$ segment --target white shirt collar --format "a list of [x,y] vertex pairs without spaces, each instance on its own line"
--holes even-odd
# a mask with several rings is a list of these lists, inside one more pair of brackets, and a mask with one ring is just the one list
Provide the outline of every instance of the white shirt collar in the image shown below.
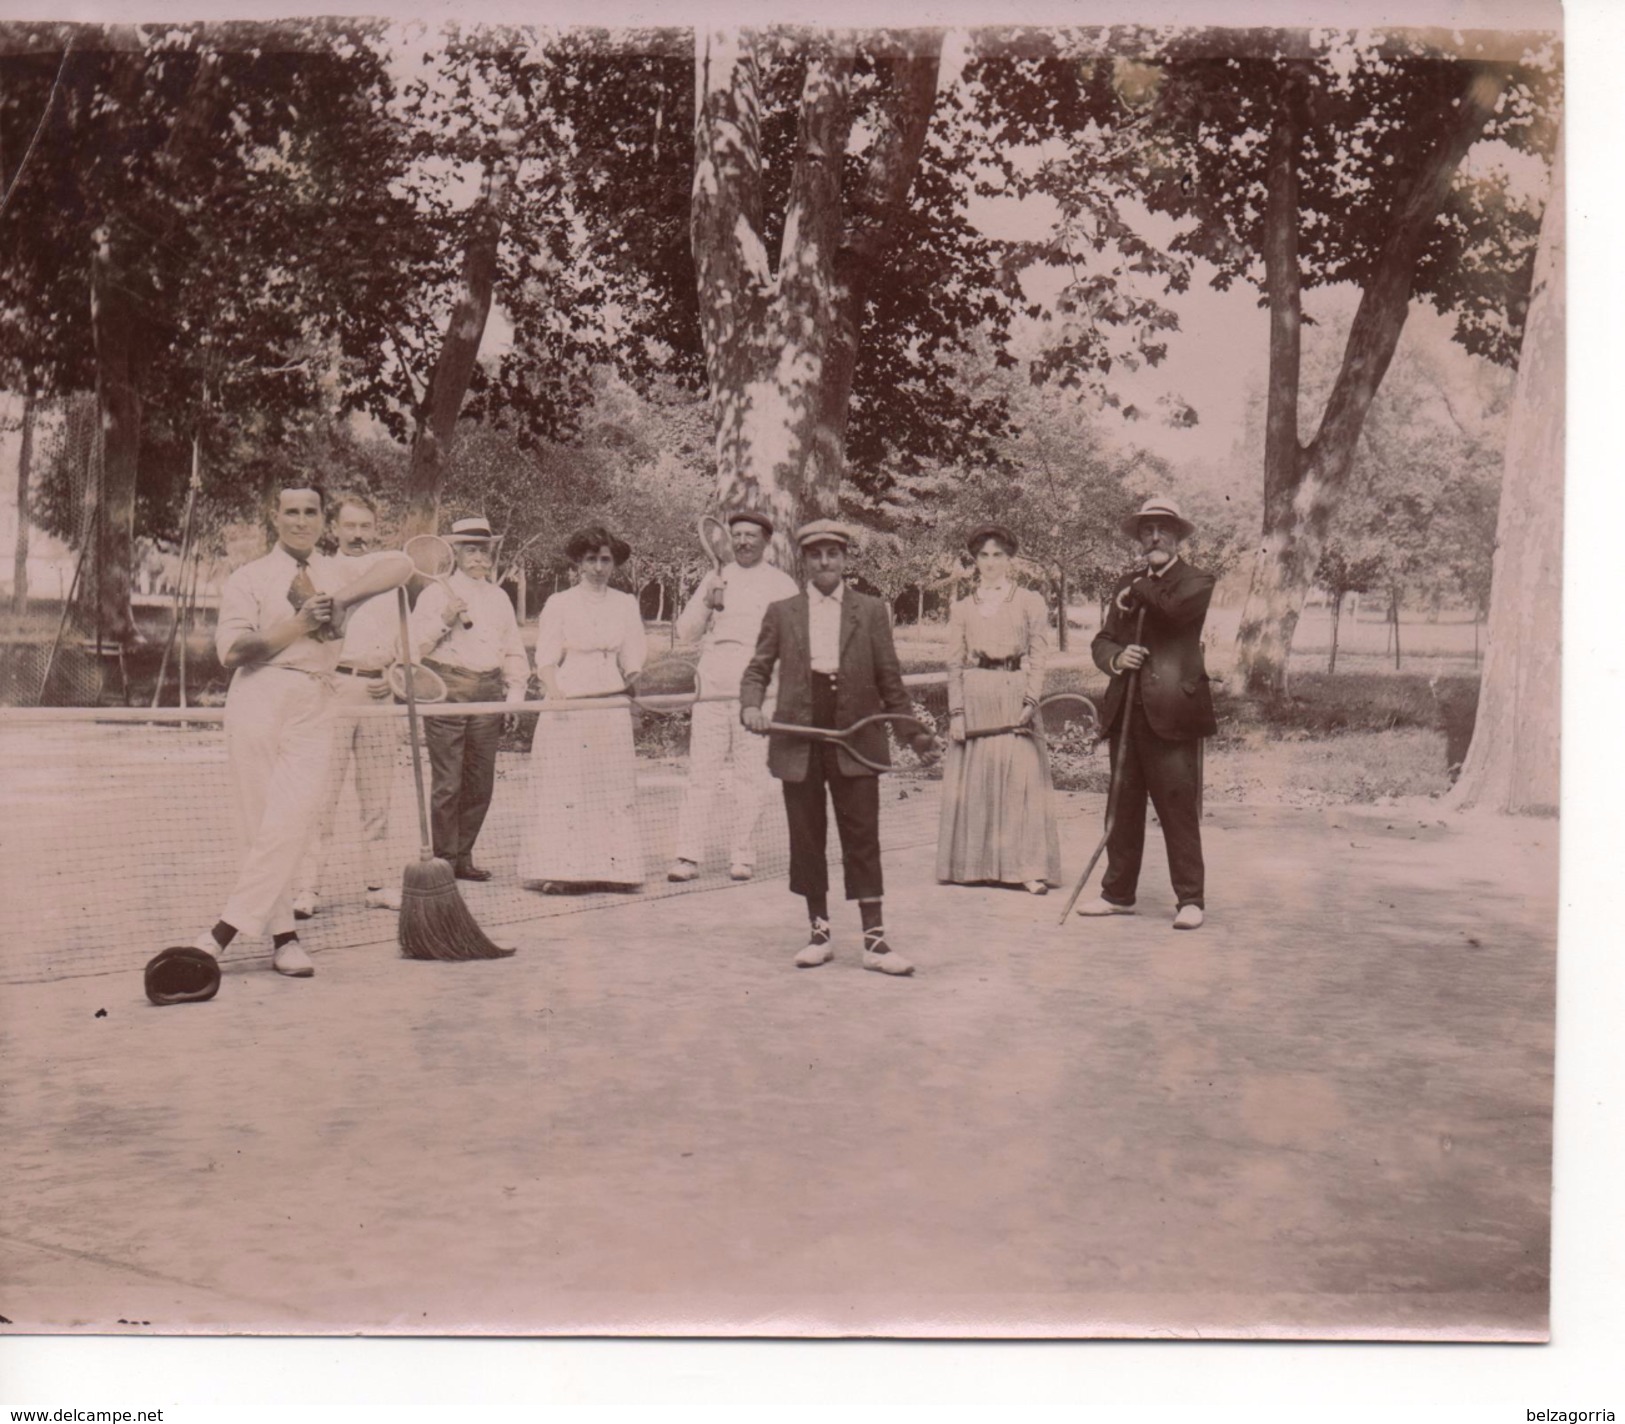
[[809,597],[824,603],[831,603],[842,604],[846,587],[844,580],[837,584],[833,593],[825,594],[809,581],[807,586]]

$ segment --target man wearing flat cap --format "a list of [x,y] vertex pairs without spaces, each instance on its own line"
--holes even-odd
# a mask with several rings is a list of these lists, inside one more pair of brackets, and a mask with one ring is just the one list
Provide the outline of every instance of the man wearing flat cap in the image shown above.
[[[776,668],[780,678],[775,720],[782,724],[841,729],[882,711],[907,716],[911,711],[883,602],[850,588],[844,582],[851,533],[836,521],[818,520],[800,527],[796,536],[808,574],[807,591],[768,606],[740,691],[742,724],[754,733],[765,733],[770,719],[762,706]],[[810,928],[809,942],[795,957],[797,968],[817,967],[834,957],[828,907],[827,802],[832,803],[843,853],[846,898],[858,901],[863,931],[863,968],[892,975],[910,975],[914,966],[889,946],[883,922],[878,775],[841,747],[785,733],[769,737],[769,768],[782,785],[790,833],[790,890],[806,899]],[[858,748],[871,761],[889,764],[889,744],[883,724],[861,732]],[[923,731],[913,739],[916,752],[930,752],[932,739]]]
[[[739,720],[739,683],[753,651],[767,606],[798,594],[792,577],[763,559],[775,526],[764,513],[742,509],[725,516],[735,560],[703,578],[675,623],[678,641],[702,643],[697,669],[699,700],[692,713],[689,780],[678,823],[675,859],[667,880],[684,883],[698,877],[719,794],[727,780],[732,814],[729,831],[730,875],[735,880],[750,880],[756,862],[756,828],[771,782],[765,745],[745,732]],[[727,700],[705,700],[725,691]]]
[[[1199,821],[1201,739],[1217,731],[1212,700],[1200,637],[1215,579],[1180,558],[1180,545],[1195,530],[1172,499],[1156,496],[1122,523],[1123,534],[1139,544],[1143,561],[1117,581],[1104,624],[1091,645],[1092,660],[1110,677],[1101,723],[1111,742],[1114,776],[1121,776],[1115,821],[1107,845],[1107,867],[1100,896],[1078,907],[1082,916],[1134,914],[1144,842],[1148,797],[1161,823],[1176,902],[1175,929],[1198,929],[1204,921],[1204,868]],[[1119,770],[1116,730],[1122,717],[1129,717],[1127,746]],[[1133,706],[1127,706],[1128,673],[1140,669]],[[1143,636],[1136,642],[1133,631],[1140,609],[1144,611]]]
[[[410,621],[416,656],[445,681],[447,703],[523,702],[530,672],[513,605],[504,591],[491,581],[499,538],[485,518],[473,517],[456,520],[446,538],[455,552],[457,568],[444,582],[431,582],[420,595]],[[452,865],[457,879],[487,881],[493,873],[473,863],[473,849],[491,802],[504,716],[500,714],[423,718],[424,736],[431,765],[431,830],[434,854]]]

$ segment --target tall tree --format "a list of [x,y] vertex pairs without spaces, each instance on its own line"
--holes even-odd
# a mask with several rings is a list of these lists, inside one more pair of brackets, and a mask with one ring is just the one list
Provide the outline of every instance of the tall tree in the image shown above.
[[[1061,56],[1037,64],[1037,73],[1060,90],[1048,122],[1106,87],[1117,97],[1105,124],[1076,129],[1069,160],[1040,167],[1034,181],[1069,213],[1116,213],[1137,194],[1152,210],[1179,220],[1167,252],[1223,289],[1241,280],[1259,287],[1270,311],[1270,411],[1265,451],[1263,528],[1250,596],[1238,636],[1238,667],[1252,690],[1282,692],[1293,634],[1365,421],[1415,297],[1456,313],[1459,337],[1469,348],[1509,362],[1517,350],[1539,203],[1494,166],[1462,167],[1469,150],[1483,141],[1542,154],[1550,142],[1557,63],[1552,37],[1391,31],[1374,36],[1292,31],[1187,31],[1118,35],[1116,55],[1102,59],[1090,39],[1061,44]],[[1336,383],[1315,432],[1305,441],[1299,376],[1305,288],[1354,282],[1363,294]],[[1108,231],[1103,235],[1145,267],[1134,243]]]
[[850,195],[845,180],[857,45],[853,34],[808,35],[796,132],[796,153],[777,263],[770,263],[764,238],[761,114],[765,35],[744,31],[702,31],[696,38],[696,123],[692,242],[715,430],[718,495],[724,505],[766,508],[780,527],[781,561],[788,562],[788,533],[808,511],[834,516],[839,505],[859,325],[879,262],[894,232],[922,152],[934,100],[942,33],[916,30],[890,35],[875,64],[883,79],[867,161]]
[[338,405],[376,402],[387,330],[411,321],[424,263],[404,197],[394,190],[406,158],[398,125],[388,110],[394,86],[378,24],[306,22],[281,26],[14,27],[0,56],[0,122],[5,150],[39,126],[36,157],[10,193],[0,222],[11,257],[0,275],[0,371],[30,371],[48,396],[96,388],[102,401],[103,498],[94,585],[102,589],[102,631],[116,638],[130,628],[129,597],[135,538],[168,531],[186,484],[192,438],[201,431],[210,472],[253,482],[267,454]]
[[1454,807],[1520,814],[1556,815],[1560,789],[1562,547],[1565,390],[1565,252],[1564,163],[1560,136],[1551,194],[1544,215],[1510,421],[1500,505],[1486,657],[1473,739],[1451,798]]

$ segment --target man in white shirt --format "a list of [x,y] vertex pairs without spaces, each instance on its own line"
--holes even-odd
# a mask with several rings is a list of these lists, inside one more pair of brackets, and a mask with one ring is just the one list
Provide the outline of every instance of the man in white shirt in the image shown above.
[[[323,867],[331,857],[334,823],[346,773],[352,766],[362,837],[366,908],[400,911],[400,867],[389,863],[387,837],[398,728],[392,718],[343,715],[348,708],[382,704],[391,696],[385,672],[400,650],[399,625],[396,597],[379,595],[353,608],[346,621],[340,657],[327,796],[295,884],[293,907],[295,919],[308,919],[319,910]],[[347,491],[333,498],[333,518],[341,566],[358,574],[371,566],[377,539],[377,508],[368,496]]]
[[764,741],[748,734],[739,722],[738,691],[742,675],[754,650],[766,606],[799,593],[791,576],[763,560],[774,526],[767,516],[755,511],[738,511],[727,518],[735,562],[704,577],[676,621],[676,636],[682,642],[701,640],[702,649],[697,668],[699,694],[703,699],[727,691],[729,700],[698,701],[692,715],[688,787],[678,820],[675,861],[666,878],[677,883],[697,878],[718,793],[729,780],[733,813],[729,872],[734,880],[750,880],[756,863],[755,834],[762,806],[772,784]]
[[[456,552],[457,568],[444,583],[431,583],[422,593],[413,612],[411,630],[418,657],[446,682],[448,703],[523,703],[531,671],[509,595],[491,581],[499,540],[484,517],[456,520],[447,538]],[[504,716],[425,717],[424,732],[432,769],[431,826],[434,854],[452,865],[457,879],[489,881],[493,873],[473,864],[473,849],[490,805]]]
[[323,493],[311,483],[276,490],[273,521],[278,541],[270,553],[234,571],[223,589],[216,636],[219,659],[233,674],[225,711],[226,740],[245,855],[236,883],[216,925],[197,939],[195,946],[217,956],[239,933],[272,935],[274,968],[284,976],[311,977],[315,968],[298,941],[290,893],[325,793],[332,734],[330,710],[346,611],[363,600],[405,584],[413,569],[405,554],[382,553],[356,578],[339,561],[314,552],[325,522]]

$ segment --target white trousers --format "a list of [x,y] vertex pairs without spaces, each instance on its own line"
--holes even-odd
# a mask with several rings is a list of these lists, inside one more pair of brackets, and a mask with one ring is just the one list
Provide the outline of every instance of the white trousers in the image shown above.
[[688,784],[679,817],[675,856],[699,864],[704,860],[708,827],[713,826],[713,813],[719,793],[726,793],[731,804],[730,861],[754,867],[756,859],[755,836],[761,810],[774,782],[767,767],[768,737],[751,734],[739,723],[739,701],[696,703],[692,715]]
[[327,768],[332,745],[331,692],[327,681],[299,672],[266,665],[237,671],[227,696],[225,719],[227,751],[235,791],[238,826],[244,849],[239,875],[220,918],[246,936],[274,935],[295,930],[291,903],[292,884],[312,836],[327,787]]
[[333,831],[346,773],[352,768],[360,825],[365,884],[371,890],[399,880],[400,867],[391,864],[387,842],[398,724],[393,718],[345,716],[348,707],[382,706],[368,691],[378,680],[339,674],[333,702],[332,742],[327,777],[327,793],[294,886],[296,892],[320,892],[324,869],[333,857]]

